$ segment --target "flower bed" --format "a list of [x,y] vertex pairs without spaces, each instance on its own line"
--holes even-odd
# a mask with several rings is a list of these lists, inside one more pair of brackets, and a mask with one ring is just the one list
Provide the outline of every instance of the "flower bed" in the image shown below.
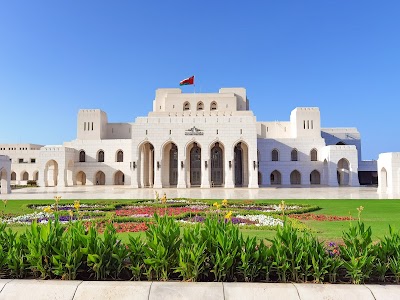
[[[115,228],[117,233],[128,232],[143,232],[147,230],[148,229],[148,225],[144,222],[124,222],[122,223],[113,223],[114,228]],[[103,222],[102,223],[96,224],[97,228],[97,230],[101,233],[103,233],[105,229],[107,223]]]
[[323,221],[345,221],[352,220],[354,219],[349,216],[343,216],[325,215],[321,215],[306,213],[308,214],[302,214],[290,215],[290,218],[293,218],[299,220],[304,220]]
[[195,214],[199,212],[203,211],[209,208],[208,206],[204,205],[189,205],[191,206],[177,207],[168,207],[164,208],[160,207],[144,206],[133,206],[120,209],[115,211],[116,216],[129,216],[138,217],[136,216],[145,217],[152,217],[156,213],[159,215],[164,215],[166,212],[168,216],[175,216],[187,213],[191,213]]

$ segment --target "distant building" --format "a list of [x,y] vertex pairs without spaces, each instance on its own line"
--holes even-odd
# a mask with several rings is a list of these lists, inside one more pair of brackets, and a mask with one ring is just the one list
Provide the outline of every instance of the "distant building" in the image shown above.
[[218,93],[197,93],[185,94],[179,89],[157,89],[152,111],[145,117],[139,117],[132,123],[108,123],[106,113],[98,109],[83,109],[78,112],[77,138],[62,145],[0,144],[0,154],[7,155],[12,159],[11,184],[25,184],[29,180],[37,180],[40,186],[107,185],[128,185],[134,188],[156,187],[201,188],[218,187],[230,188],[289,185],[296,186],[318,185],[337,186],[354,186],[377,183],[376,161],[366,162],[361,160],[361,142],[360,135],[356,128],[321,128],[320,111],[314,107],[299,107],[290,112],[290,121],[258,122],[250,109],[245,88],[221,88]]

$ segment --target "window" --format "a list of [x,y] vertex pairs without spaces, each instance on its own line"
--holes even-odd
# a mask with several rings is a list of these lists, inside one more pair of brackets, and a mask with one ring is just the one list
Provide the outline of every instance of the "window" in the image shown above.
[[273,149],[271,154],[272,156],[272,161],[279,161],[279,153],[277,149]]
[[291,161],[298,161],[298,151],[295,149],[294,148],[291,152]]
[[119,162],[123,162],[123,151],[121,150],[120,149],[117,153],[117,160],[115,161]]
[[197,110],[199,111],[204,109],[204,105],[203,102],[198,102],[197,106]]
[[79,154],[79,162],[85,162],[86,154],[85,156],[85,151],[81,150]]
[[84,122],[84,131],[86,131],[86,122]]
[[183,106],[183,110],[186,111],[190,110],[190,103],[189,102],[185,102]]
[[210,110],[213,111],[213,110],[217,110],[217,103],[214,101],[213,101],[210,106]]
[[311,161],[317,161],[317,150],[315,149],[313,149],[310,151]]
[[18,161],[20,163],[24,163],[24,160],[21,158],[19,158]]
[[31,159],[31,163],[36,163],[36,159],[32,158],[34,159]]
[[104,151],[102,150],[101,149],[98,153],[98,157],[96,158],[98,158],[98,162],[104,162]]

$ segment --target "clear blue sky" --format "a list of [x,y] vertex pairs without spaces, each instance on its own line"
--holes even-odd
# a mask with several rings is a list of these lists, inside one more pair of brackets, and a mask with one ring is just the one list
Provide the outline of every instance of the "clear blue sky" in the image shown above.
[[[0,143],[28,142],[42,144],[56,144],[76,139],[76,115],[79,108],[99,108],[107,112],[110,122],[133,122],[137,116],[145,116],[152,108],[155,90],[162,87],[178,87],[179,81],[192,75],[196,75],[196,91],[217,92],[220,87],[246,87],[251,108],[259,121],[288,120],[291,109],[299,106],[320,106],[323,127],[357,127],[362,135],[363,159],[376,159],[381,152],[400,151],[399,125],[400,97],[400,1],[349,1],[307,0],[245,1],[71,1],[14,0],[0,2]],[[193,92],[192,87],[183,87],[184,92]]]

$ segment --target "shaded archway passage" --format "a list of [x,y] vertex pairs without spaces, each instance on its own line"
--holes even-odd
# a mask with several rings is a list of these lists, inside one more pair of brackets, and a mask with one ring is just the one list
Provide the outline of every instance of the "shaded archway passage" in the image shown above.
[[76,178],[76,185],[86,185],[86,174],[82,171],[81,171],[77,173]]
[[281,173],[277,170],[273,170],[275,171],[271,172],[270,177],[270,184],[273,185],[281,185]]
[[301,183],[301,175],[299,171],[295,170],[291,172],[290,177],[290,183],[293,185],[300,185]]
[[319,171],[315,170],[313,170],[310,174],[310,184],[320,184],[321,182],[321,176]]
[[114,185],[124,185],[125,183],[125,176],[123,172],[119,170],[115,173],[114,178]]
[[58,164],[55,160],[51,160],[47,162],[45,166],[44,175],[45,186],[57,186],[58,182]]
[[337,176],[338,184],[341,186],[348,186],[350,181],[350,177],[349,164],[348,160],[344,158],[343,158],[339,160],[337,164]]
[[163,146],[162,151],[161,175],[162,187],[176,187],[178,182],[178,150],[177,146],[174,142],[170,141]]
[[101,171],[98,171],[95,176],[95,181],[94,181],[96,185],[105,185],[105,179],[106,181],[105,174],[105,173]]
[[139,170],[139,182],[141,187],[152,187],[154,184],[154,146],[149,142],[145,142],[139,147],[139,151],[140,155],[139,162],[140,169]]
[[26,181],[30,180],[29,179],[29,175],[28,172],[24,171],[21,173],[21,180]]
[[235,186],[239,187],[246,186],[248,183],[249,170],[247,169],[249,168],[248,163],[248,147],[246,143],[242,142],[239,142],[235,145],[234,150],[234,180]]
[[224,151],[219,142],[216,142],[212,148],[210,158],[211,156],[210,162],[211,160],[211,187],[220,186],[224,185],[224,154],[223,156]]
[[201,149],[198,145],[197,143],[193,143],[193,146],[190,151],[190,185],[193,186],[200,186],[201,184]]

